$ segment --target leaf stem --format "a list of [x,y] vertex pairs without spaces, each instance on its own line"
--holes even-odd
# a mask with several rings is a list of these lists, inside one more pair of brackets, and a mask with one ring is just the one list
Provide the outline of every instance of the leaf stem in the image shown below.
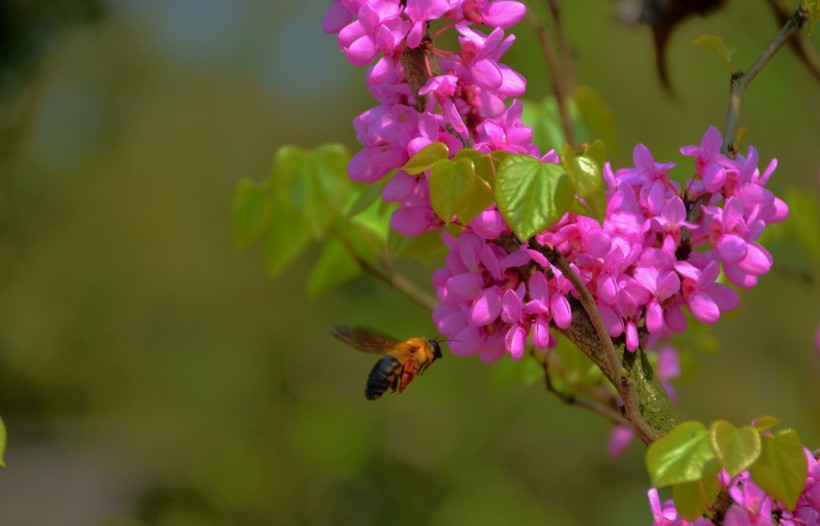
[[736,152],[736,147],[734,143],[742,96],[745,90],[751,82],[768,63],[782,46],[790,40],[808,18],[809,14],[805,4],[801,5],[785,23],[772,42],[747,72],[737,71],[732,75],[730,100],[723,140],[722,151],[733,158]]
[[554,46],[544,24],[538,16],[533,13],[532,9],[527,8],[527,16],[529,21],[534,30],[546,61],[547,68],[549,70],[564,135],[567,142],[574,146],[576,140],[574,133],[567,106],[567,91],[562,73],[559,67],[557,54]]
[[[571,267],[563,255],[553,248],[541,245],[532,239],[529,244],[544,255],[552,265],[556,267],[570,281],[577,292],[581,303],[593,327],[605,356],[603,371],[617,389],[624,405],[625,417],[633,428],[645,443],[649,444],[658,439],[660,435],[658,430],[652,429],[644,420],[641,414],[639,405],[632,387],[632,382],[628,373],[621,365],[613,342],[608,332],[592,295],[578,275]],[[593,361],[601,366],[600,360]]]
[[603,417],[610,421],[611,423],[625,427],[632,427],[631,423],[615,410],[602,404],[560,391],[553,385],[550,374],[548,360],[545,356],[543,360],[538,360],[544,371],[545,379],[545,384],[547,391],[553,394],[563,402],[568,405],[574,405],[590,411]]
[[383,281],[419,305],[432,312],[437,307],[438,303],[436,298],[427,292],[423,290],[411,280],[396,270],[392,266],[386,265],[387,269],[381,269],[373,265],[357,253],[345,236],[341,235],[338,231],[334,230],[334,234],[338,237],[343,246],[350,255],[364,271]]

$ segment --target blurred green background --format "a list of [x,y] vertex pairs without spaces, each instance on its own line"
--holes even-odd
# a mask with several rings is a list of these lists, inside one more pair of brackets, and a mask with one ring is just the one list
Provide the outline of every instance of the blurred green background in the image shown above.
[[[267,275],[259,246],[238,252],[231,237],[230,202],[240,176],[265,177],[275,148],[288,143],[309,147],[334,140],[356,150],[350,119],[373,104],[362,83],[365,71],[350,66],[319,27],[326,2],[183,0],[4,0],[0,5],[0,410],[8,428],[7,468],[0,472],[0,525],[72,525],[463,524],[635,525],[649,523],[642,445],[613,460],[604,455],[609,424],[547,396],[541,383],[497,382],[501,366],[448,355],[402,396],[369,403],[362,395],[363,379],[374,361],[333,341],[327,329],[334,323],[365,323],[402,337],[434,333],[429,314],[374,279],[363,277],[321,297],[307,297],[303,284],[319,249],[315,246],[275,281]],[[714,17],[689,21],[673,38],[668,61],[677,100],[664,96],[655,77],[648,29],[627,29],[615,19],[615,1],[564,2],[566,27],[576,50],[579,81],[598,90],[616,114],[617,144],[607,146],[617,167],[629,163],[633,144],[644,141],[659,159],[692,168],[676,154],[678,146],[697,143],[710,123],[722,128],[727,105],[728,74],[716,57],[688,43],[701,34],[718,33],[737,50],[736,65],[748,67],[777,31],[763,1],[734,1]],[[684,419],[726,418],[739,424],[769,412],[797,429],[806,444],[820,447],[820,360],[812,342],[820,317],[818,290],[777,270],[743,295],[743,307],[720,321],[713,331],[719,352],[698,352],[678,388]],[[753,84],[744,98],[741,120],[765,161],[776,155],[781,163],[769,186],[780,196],[818,194],[820,89],[791,53],[782,53]],[[529,78],[528,96],[538,100],[549,93],[549,80],[529,29],[522,29],[506,61]],[[770,243],[777,265],[818,276],[801,246],[785,236]],[[432,265],[404,265],[425,286]]]

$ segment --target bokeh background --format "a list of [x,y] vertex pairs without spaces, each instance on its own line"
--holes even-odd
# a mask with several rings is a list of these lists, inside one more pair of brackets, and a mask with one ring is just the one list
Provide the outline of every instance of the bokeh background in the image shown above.
[[[308,297],[303,286],[319,247],[313,247],[275,281],[267,275],[259,246],[237,251],[231,236],[230,202],[239,177],[265,178],[277,147],[341,142],[356,151],[350,120],[373,103],[362,84],[364,72],[349,65],[319,26],[326,2],[183,0],[3,0],[0,5],[0,412],[8,428],[7,468],[0,471],[0,525],[264,525],[468,524],[632,525],[649,523],[642,446],[634,445],[619,459],[605,456],[608,423],[546,395],[542,383],[505,382],[506,367],[448,355],[405,394],[371,403],[362,397],[362,383],[373,359],[348,350],[328,335],[333,323],[365,323],[403,337],[434,333],[429,314],[374,279],[363,277],[320,297]],[[575,47],[579,82],[596,88],[614,112],[617,143],[607,145],[617,167],[629,163],[633,144],[644,141],[660,160],[678,159],[677,147],[697,142],[710,123],[722,128],[727,106],[728,72],[714,56],[688,43],[702,34],[717,33],[736,49],[736,64],[748,67],[777,30],[764,1],[733,1],[720,14],[686,23],[672,40],[668,61],[677,99],[663,95],[656,78],[648,29],[629,29],[617,21],[615,1],[563,2],[566,28]],[[799,272],[817,277],[817,265],[788,235],[771,239],[778,269],[744,294],[741,310],[725,317],[699,345],[678,387],[684,419],[745,421],[772,413],[797,429],[806,444],[820,447],[820,360],[813,342],[820,315],[817,286],[794,278]],[[789,52],[780,54],[746,92],[741,119],[764,160],[777,156],[781,165],[769,185],[780,195],[817,195],[820,164],[820,85]],[[539,100],[549,93],[549,80],[530,31],[523,27],[506,61],[529,78],[528,97]],[[424,287],[432,265],[409,262],[404,266]]]

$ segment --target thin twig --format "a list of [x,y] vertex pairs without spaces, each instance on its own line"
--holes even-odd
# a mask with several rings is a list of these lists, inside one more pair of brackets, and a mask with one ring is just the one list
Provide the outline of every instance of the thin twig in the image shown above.
[[572,93],[575,89],[576,79],[573,52],[562,23],[560,9],[558,4],[558,0],[548,0],[548,4],[555,28],[559,46],[561,67],[567,93]]
[[730,102],[723,139],[723,152],[733,156],[736,152],[734,143],[738,118],[740,112],[741,98],[745,89],[784,44],[788,42],[808,18],[809,14],[806,5],[802,4],[787,21],[772,42],[747,72],[735,72],[732,76]]
[[604,351],[610,372],[608,376],[611,380],[620,378],[615,385],[623,402],[626,418],[634,429],[645,443],[649,444],[658,438],[657,433],[643,419],[628,375],[621,372],[622,368],[613,342],[606,329],[605,325],[592,295],[578,275],[571,267],[563,255],[550,247],[542,246],[533,239],[529,244],[543,254],[572,284],[578,293],[582,305],[590,319]]
[[[809,45],[808,40],[801,34],[795,34],[789,42],[794,52],[810,73],[814,76],[815,80],[820,81],[820,59],[814,49]],[[785,24],[790,14],[787,10],[782,7],[776,0],[766,0],[773,12],[777,23],[781,25]]]
[[567,94],[562,73],[558,65],[558,60],[556,52],[552,42],[544,24],[533,12],[532,9],[527,9],[527,15],[529,21],[536,33],[537,38],[545,58],[547,67],[550,73],[564,135],[567,142],[574,146],[575,144],[575,137],[567,106]]
[[631,423],[624,418],[618,411],[604,405],[560,391],[554,387],[551,378],[547,358],[545,357],[543,361],[538,360],[544,371],[546,389],[557,397],[563,402],[568,405],[574,405],[585,409],[604,417],[614,424],[630,428],[632,427]]
[[435,297],[421,289],[412,281],[408,278],[394,269],[390,268],[383,270],[371,264],[357,253],[345,236],[341,235],[337,230],[332,231],[340,241],[345,249],[363,270],[388,284],[425,309],[432,311],[437,307],[438,303]]

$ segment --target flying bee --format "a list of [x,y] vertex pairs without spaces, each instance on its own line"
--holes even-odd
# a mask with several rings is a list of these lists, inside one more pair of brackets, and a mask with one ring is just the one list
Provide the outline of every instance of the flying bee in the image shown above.
[[416,376],[422,374],[436,359],[443,358],[439,341],[416,337],[401,341],[366,328],[336,325],[332,329],[332,334],[339,339],[351,345],[360,351],[384,355],[373,367],[367,377],[365,388],[366,399],[374,400],[380,397],[388,390],[401,393]]

